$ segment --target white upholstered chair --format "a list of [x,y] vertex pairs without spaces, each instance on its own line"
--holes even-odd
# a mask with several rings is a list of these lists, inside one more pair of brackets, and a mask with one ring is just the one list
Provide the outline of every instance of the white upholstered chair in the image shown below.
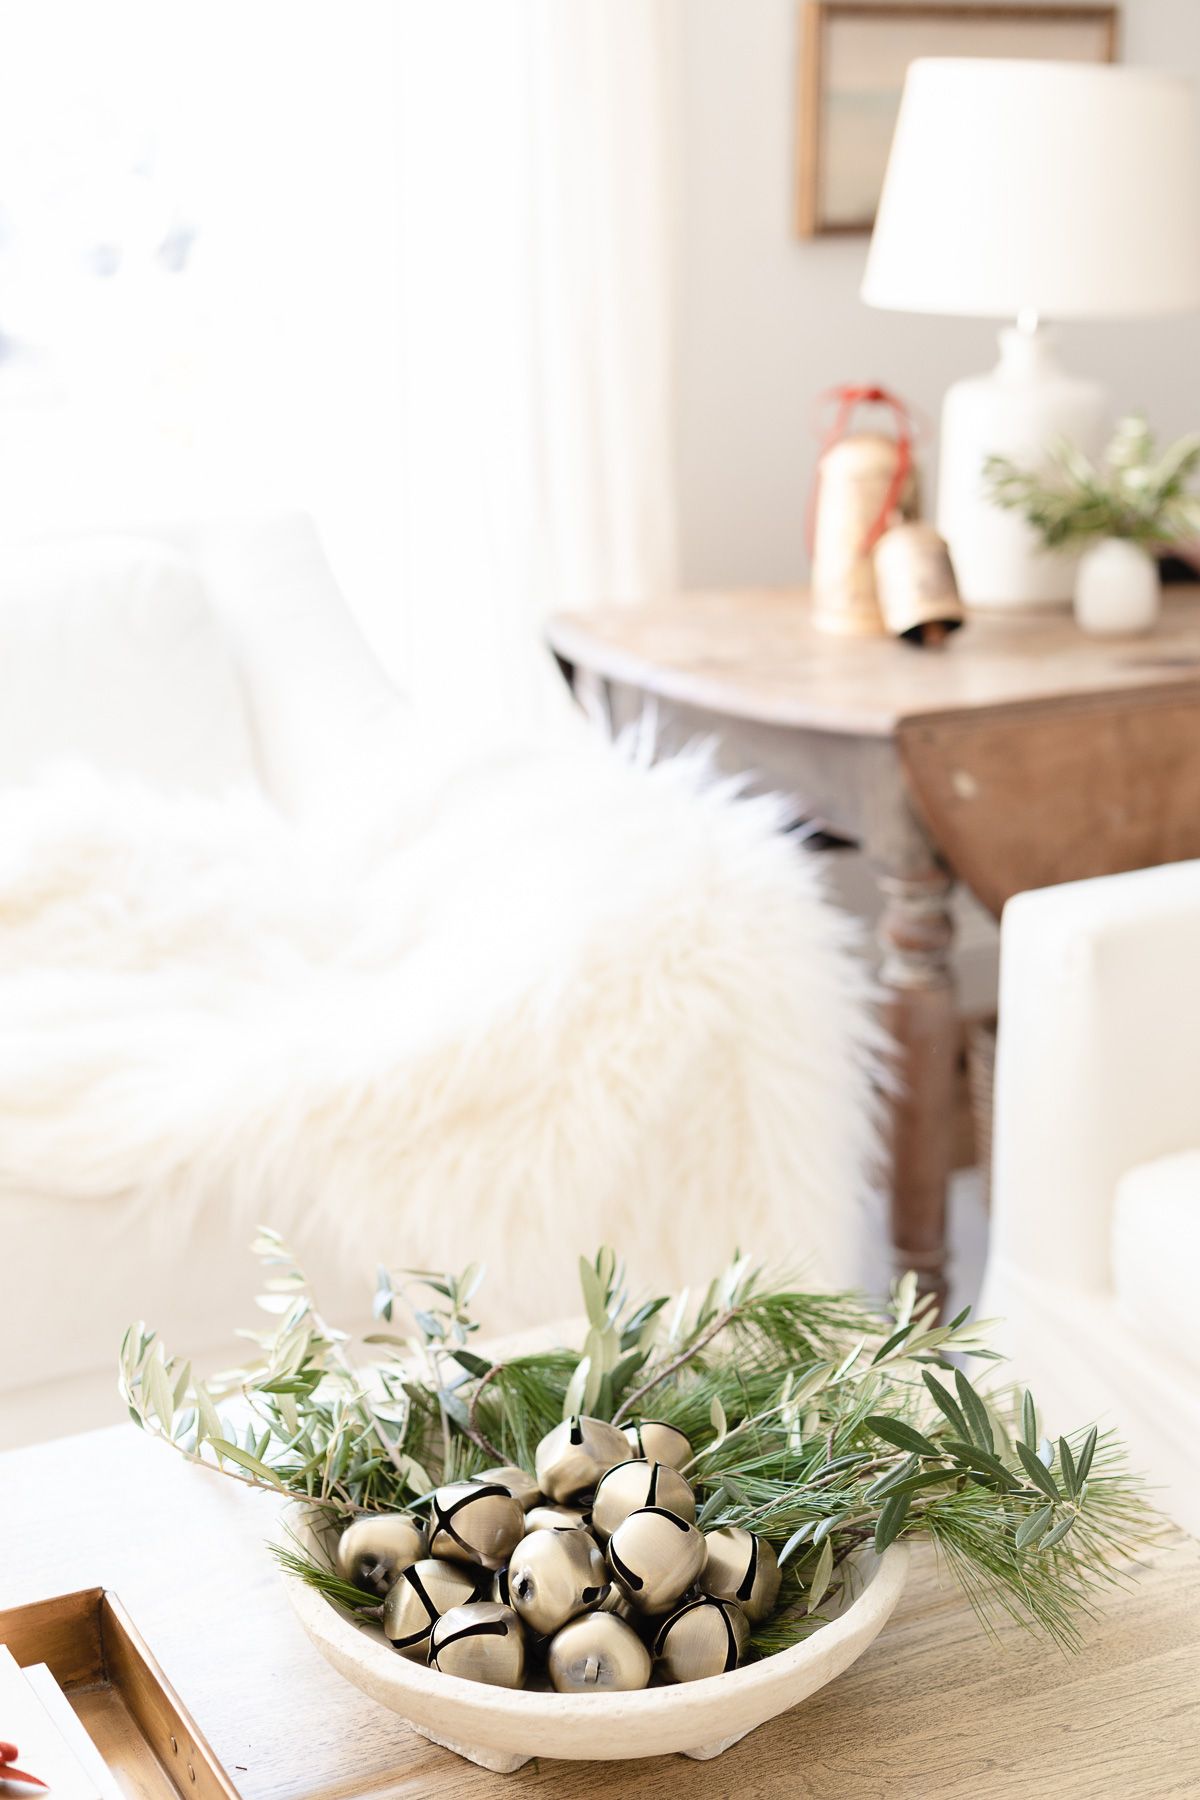
[[[404,705],[373,659],[339,595],[311,522],[297,514],[188,525],[159,525],[120,536],[88,530],[11,544],[0,561],[0,784],[18,783],[59,757],[78,758],[107,774],[145,777],[174,790],[218,795],[230,788],[262,789],[285,812],[299,819],[331,810],[413,754]],[[114,1343],[122,1324],[152,1313],[180,1347],[227,1365],[235,1328],[254,1323],[255,1272],[225,1212],[214,1206],[179,1224],[140,1217],[128,1195],[95,1205],[70,1192],[29,1194],[0,1178],[0,1447],[116,1418]],[[324,1258],[329,1309],[361,1320],[370,1299],[333,1259]],[[0,1081],[6,1034],[0,1018]]]
[[1019,895],[1005,909],[1002,927],[1000,1027],[995,1104],[992,1235],[982,1310],[1006,1318],[1007,1345],[1051,1420],[1093,1417],[1119,1429],[1169,1515],[1200,1535],[1200,1009],[1200,864],[1193,861]]
[[[375,1261],[447,1267],[486,1257],[494,1327],[513,1329],[575,1310],[576,1255],[615,1240],[646,1282],[705,1278],[736,1245],[846,1281],[873,1151],[869,1098],[875,1027],[851,928],[826,898],[815,862],[782,837],[770,801],[741,800],[685,766],[640,769],[573,721],[550,746],[506,746],[458,762],[417,723],[365,647],[306,520],[282,518],[135,533],[117,542],[88,533],[0,553],[0,1445],[116,1417],[114,1358],[123,1326],[139,1317],[163,1328],[172,1349],[227,1367],[234,1327],[253,1322],[254,1271],[241,1248],[258,1220],[301,1230],[330,1316],[360,1323]],[[86,764],[83,788],[44,786],[43,766],[67,755]]]

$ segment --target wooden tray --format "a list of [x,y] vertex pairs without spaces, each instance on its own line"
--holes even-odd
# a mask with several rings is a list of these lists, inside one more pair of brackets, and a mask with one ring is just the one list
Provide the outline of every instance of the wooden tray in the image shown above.
[[0,1637],[21,1667],[46,1663],[124,1792],[134,1800],[240,1800],[237,1791],[172,1690],[116,1596],[98,1587],[0,1612]]

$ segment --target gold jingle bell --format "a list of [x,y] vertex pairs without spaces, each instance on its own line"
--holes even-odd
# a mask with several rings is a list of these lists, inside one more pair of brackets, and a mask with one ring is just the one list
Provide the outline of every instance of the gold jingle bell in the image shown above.
[[569,1501],[594,1488],[602,1476],[617,1463],[627,1459],[628,1447],[623,1431],[609,1422],[582,1415],[573,1415],[552,1429],[536,1447],[535,1468],[538,1485],[547,1498],[556,1502]]
[[519,1502],[526,1513],[541,1501],[542,1496],[532,1476],[516,1465],[500,1465],[480,1472],[474,1479],[490,1485],[501,1485]]
[[434,1492],[431,1507],[430,1553],[434,1556],[472,1562],[491,1570],[500,1568],[525,1532],[525,1516],[520,1504],[501,1484],[469,1480],[446,1485]]
[[349,1526],[338,1540],[336,1555],[338,1571],[344,1580],[381,1598],[385,1596],[402,1571],[427,1554],[426,1532],[420,1522],[407,1512],[362,1517]]
[[749,1625],[740,1607],[719,1599],[704,1598],[689,1602],[665,1621],[654,1640],[654,1653],[662,1672],[673,1681],[684,1682],[729,1672],[735,1668],[749,1635]]
[[651,1656],[634,1629],[613,1613],[591,1612],[574,1619],[558,1631],[549,1645],[547,1668],[554,1689],[563,1693],[630,1691],[646,1687],[652,1668]]
[[617,1527],[608,1544],[609,1565],[637,1612],[656,1613],[669,1610],[696,1581],[705,1563],[705,1539],[696,1526],[664,1509],[655,1506],[634,1511]]
[[490,1601],[477,1601],[455,1607],[440,1617],[431,1633],[430,1665],[442,1673],[507,1688],[521,1687],[525,1669],[525,1647],[523,1627],[516,1613],[509,1607]]
[[636,1456],[679,1469],[692,1459],[693,1453],[690,1441],[680,1429],[661,1420],[643,1419],[625,1427],[625,1435]]
[[782,1578],[775,1552],[768,1542],[743,1528],[729,1526],[706,1533],[706,1563],[700,1579],[701,1589],[706,1595],[738,1604],[750,1622],[757,1623],[768,1616],[776,1603]]
[[617,1583],[614,1581],[609,1583],[604,1596],[592,1611],[600,1613],[613,1613],[629,1622],[633,1621],[637,1615],[628,1598]]
[[385,1598],[382,1619],[384,1634],[401,1654],[424,1661],[427,1656],[432,1627],[444,1613],[476,1598],[476,1579],[465,1567],[441,1559],[425,1558],[410,1566],[395,1582]]
[[605,1542],[632,1511],[649,1507],[660,1507],[692,1523],[696,1517],[695,1496],[689,1484],[672,1466],[634,1459],[617,1465],[601,1479],[594,1496],[591,1528],[601,1542]]
[[530,1509],[525,1519],[526,1531],[541,1530],[552,1530],[557,1531],[590,1528],[591,1516],[590,1507],[541,1504]]
[[601,1551],[587,1530],[530,1532],[513,1551],[507,1568],[510,1603],[530,1630],[545,1635],[556,1631],[579,1613],[599,1603],[609,1585],[607,1568]]

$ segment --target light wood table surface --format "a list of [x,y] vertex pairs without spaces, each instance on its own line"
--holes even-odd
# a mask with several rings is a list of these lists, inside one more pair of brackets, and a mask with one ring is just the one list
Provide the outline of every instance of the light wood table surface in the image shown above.
[[1179,1538],[1152,1554],[1129,1587],[1106,1598],[1085,1650],[1072,1660],[1010,1628],[991,1646],[964,1600],[923,1551],[894,1619],[868,1653],[840,1680],[708,1764],[676,1758],[606,1764],[532,1763],[510,1777],[489,1774],[426,1742],[348,1685],[323,1662],[296,1623],[263,1542],[273,1501],[192,1467],[129,1425],[0,1456],[0,1609],[98,1584],[115,1591],[245,1800],[354,1800],[358,1796],[461,1800],[535,1795],[580,1800],[681,1793],[693,1800],[1033,1800],[1180,1800],[1200,1794],[1200,1546]]
[[1010,618],[975,615],[937,651],[893,640],[837,638],[814,631],[803,591],[734,591],[683,595],[651,605],[552,619],[548,640],[578,696],[620,730],[653,702],[662,753],[698,737],[716,737],[722,765],[796,797],[798,810],[835,836],[863,846],[882,891],[881,974],[902,1066],[893,1112],[892,1235],[896,1267],[918,1269],[924,1285],[944,1291],[946,1189],[953,1157],[953,1106],[959,1033],[953,978],[952,887],[958,878],[996,915],[1014,892],[1200,855],[1200,588],[1173,589],[1156,632],[1134,639],[1087,638],[1064,613]]

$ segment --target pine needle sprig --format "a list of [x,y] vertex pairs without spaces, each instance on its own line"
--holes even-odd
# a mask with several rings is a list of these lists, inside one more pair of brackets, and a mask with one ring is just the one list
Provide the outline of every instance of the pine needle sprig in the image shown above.
[[322,1594],[332,1603],[364,1621],[379,1619],[381,1608],[379,1600],[338,1576],[330,1567],[305,1551],[278,1544],[268,1546],[279,1565],[288,1572],[299,1577]]
[[1000,455],[989,456],[983,469],[990,496],[997,506],[1022,513],[1049,549],[1064,548],[1108,536],[1149,545],[1167,545],[1200,537],[1200,497],[1188,487],[1200,468],[1200,434],[1189,434],[1160,454],[1142,415],[1132,415],[1120,421],[1101,462],[1097,465],[1075,445],[1061,440],[1052,449],[1043,467],[1026,467]]
[[[684,1472],[696,1491],[701,1527],[744,1526],[773,1544],[785,1569],[782,1603],[755,1635],[751,1654],[768,1655],[816,1630],[854,1573],[856,1556],[906,1538],[930,1541],[990,1631],[1005,1616],[1041,1631],[1066,1649],[1074,1648],[1101,1592],[1157,1534],[1157,1524],[1113,1434],[1083,1429],[1049,1440],[1031,1395],[979,1384],[967,1368],[994,1356],[982,1324],[964,1312],[942,1326],[911,1275],[900,1280],[883,1310],[852,1294],[815,1295],[737,1255],[698,1297],[631,1296],[623,1265],[610,1249],[579,1262],[585,1327],[580,1351],[559,1347],[494,1362],[475,1352],[470,1302],[483,1272],[380,1271],[375,1308],[381,1328],[356,1345],[324,1320],[304,1272],[276,1233],[262,1232],[255,1248],[265,1268],[263,1307],[276,1317],[273,1330],[252,1334],[256,1358],[218,1382],[203,1383],[144,1326],[131,1327],[121,1349],[120,1384],[135,1422],[184,1456],[244,1483],[325,1508],[330,1535],[357,1514],[422,1505],[436,1485],[504,1460],[532,1470],[538,1440],[563,1417],[582,1411],[617,1421],[656,1416],[680,1427],[694,1448]],[[276,1552],[283,1564],[353,1615],[369,1620],[377,1604],[297,1546]]]

